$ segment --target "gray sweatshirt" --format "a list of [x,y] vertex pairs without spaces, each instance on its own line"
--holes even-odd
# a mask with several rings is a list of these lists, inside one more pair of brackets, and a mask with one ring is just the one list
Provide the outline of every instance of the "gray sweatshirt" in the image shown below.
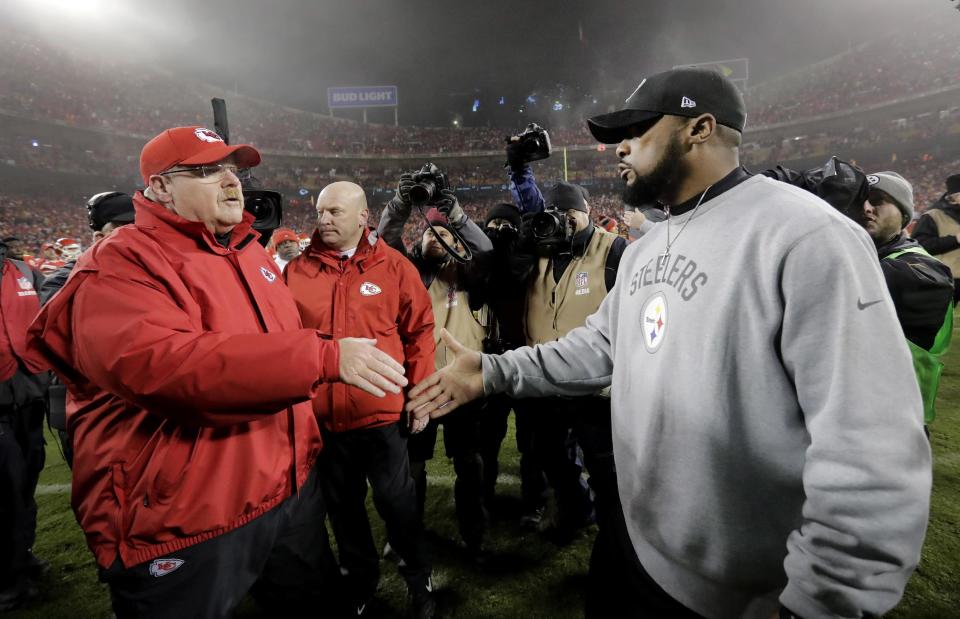
[[810,193],[757,175],[700,206],[699,213],[675,217],[669,227],[674,244],[666,261],[657,266],[667,241],[668,225],[660,223],[625,251],[616,285],[587,323],[556,342],[483,358],[484,390],[519,397],[588,394],[612,383],[613,436],[620,495],[631,540],[641,564],[672,597],[707,617],[769,617],[781,603],[806,619],[884,614],[897,603],[919,558],[928,516],[931,473],[930,449],[923,432],[922,405],[909,353],[871,243],[864,231]]

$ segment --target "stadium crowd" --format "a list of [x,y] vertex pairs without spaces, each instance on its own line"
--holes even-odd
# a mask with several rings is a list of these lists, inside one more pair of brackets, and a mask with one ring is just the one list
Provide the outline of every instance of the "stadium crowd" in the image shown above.
[[[237,140],[275,151],[334,155],[394,155],[464,153],[501,150],[505,135],[518,129],[479,127],[408,127],[360,123],[280,106],[199,83],[190,83],[157,69],[134,66],[116,58],[86,58],[7,28],[0,30],[0,52],[7,61],[0,69],[0,111],[19,116],[143,137],[165,126],[207,123],[208,101],[215,96],[228,96]],[[749,89],[746,95],[752,130],[875,105],[956,85],[960,77],[960,56],[947,25],[922,21],[821,63]],[[551,128],[557,145],[590,146],[594,144],[582,121]]]
[[[83,198],[66,194],[43,196],[2,193],[0,197],[0,235],[19,237],[31,255],[39,255],[41,246],[62,237],[85,239],[89,234],[82,207]],[[929,153],[896,161],[878,159],[858,163],[866,169],[895,167],[913,181],[917,218],[943,195],[943,179],[960,169],[960,159],[941,160]],[[318,176],[308,181],[302,171],[259,176],[264,186],[280,188],[286,197],[284,205],[284,226],[297,232],[309,234],[315,225],[313,193],[300,197],[297,192],[301,186],[322,187],[326,184]],[[491,187],[487,191],[461,193],[461,203],[468,216],[475,221],[482,221],[490,206],[509,200],[504,177],[496,170],[482,181]],[[357,176],[331,169],[326,183],[336,180],[351,180],[365,187],[376,188],[387,186],[389,179],[398,177],[404,170],[387,167],[375,175],[359,167]],[[595,211],[598,215],[623,221],[622,202],[618,192],[605,189],[594,193]],[[615,175],[608,165],[597,163],[595,168],[570,174],[569,180],[589,186],[597,184],[605,186]],[[387,190],[371,195],[371,223],[377,223],[382,205],[392,196]],[[405,226],[404,241],[411,244],[420,232],[416,218]],[[557,178],[558,170],[548,167],[538,174],[546,178]],[[452,176],[457,182],[473,186],[475,182],[465,181],[463,176]]]

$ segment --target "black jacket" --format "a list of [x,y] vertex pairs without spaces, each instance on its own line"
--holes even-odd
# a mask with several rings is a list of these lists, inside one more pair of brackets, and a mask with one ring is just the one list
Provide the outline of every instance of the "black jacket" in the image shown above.
[[905,253],[891,260],[885,257],[904,249],[920,245],[902,233],[892,240],[878,247],[881,267],[901,325],[907,338],[921,348],[928,349],[932,346],[935,336],[942,325],[948,307],[953,298],[954,281],[950,270],[943,262],[924,254]]
[[[930,254],[939,255],[960,248],[960,243],[955,236],[940,236],[935,222],[931,216],[924,214],[919,219],[913,230],[913,236]],[[946,214],[960,223],[960,207],[949,206],[940,209]],[[942,199],[939,203],[947,204]]]

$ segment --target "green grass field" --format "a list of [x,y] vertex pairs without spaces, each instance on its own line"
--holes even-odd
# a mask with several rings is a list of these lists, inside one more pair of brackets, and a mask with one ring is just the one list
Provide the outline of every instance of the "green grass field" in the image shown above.
[[[519,494],[517,457],[512,424],[501,454],[501,480],[491,528],[491,548],[495,556],[481,571],[466,561],[456,542],[456,525],[453,510],[452,465],[440,455],[430,463],[431,486],[428,491],[427,524],[435,565],[435,583],[440,611],[444,617],[582,617],[582,594],[593,530],[588,530],[570,545],[559,549],[536,533],[524,533],[519,527]],[[887,616],[895,618],[942,619],[960,616],[960,498],[960,343],[947,356],[937,415],[931,434],[934,456],[934,485],[931,514],[922,560],[899,607]],[[51,562],[52,568],[42,584],[42,595],[31,606],[8,614],[10,618],[98,618],[111,616],[108,591],[97,580],[93,561],[69,506],[69,471],[51,440],[37,498],[39,508],[36,553]],[[393,564],[384,560],[378,603],[383,616],[401,616],[405,608],[405,587]],[[237,611],[240,617],[258,617],[257,609],[249,600]],[[383,543],[383,530],[371,508],[377,539]]]

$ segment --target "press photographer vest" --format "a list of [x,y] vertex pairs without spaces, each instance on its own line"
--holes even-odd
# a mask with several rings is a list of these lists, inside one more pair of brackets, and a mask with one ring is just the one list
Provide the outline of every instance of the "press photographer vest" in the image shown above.
[[[955,236],[960,234],[960,225],[957,221],[940,209],[932,209],[926,212],[933,220],[936,223],[939,236]],[[946,264],[950,269],[955,279],[960,279],[960,248],[941,254],[939,254],[935,257]]]
[[608,255],[617,236],[594,225],[594,230],[582,256],[574,256],[557,283],[554,279],[552,259],[544,257],[539,260],[537,274],[527,291],[525,328],[527,344],[531,346],[559,339],[575,328],[584,324],[587,317],[596,311],[607,294],[605,279],[605,267]]
[[436,344],[435,365],[437,369],[444,368],[451,359],[447,353],[447,346],[439,339],[441,328],[446,328],[460,343],[470,350],[483,351],[483,339],[487,336],[487,306],[476,312],[471,311],[466,292],[457,286],[457,277],[456,264],[452,262],[446,265],[434,279],[428,289],[431,298],[435,322],[434,339]]
[[[914,368],[922,398],[924,410],[924,421],[927,425],[935,419],[935,410],[934,406],[943,367],[940,356],[946,352],[951,342],[952,337],[954,304],[951,302],[948,307],[942,324],[935,337],[934,342],[929,350],[924,349],[906,339],[912,357]],[[906,253],[915,253],[929,256],[930,254],[921,247],[911,247],[886,255],[883,260],[892,260]]]

